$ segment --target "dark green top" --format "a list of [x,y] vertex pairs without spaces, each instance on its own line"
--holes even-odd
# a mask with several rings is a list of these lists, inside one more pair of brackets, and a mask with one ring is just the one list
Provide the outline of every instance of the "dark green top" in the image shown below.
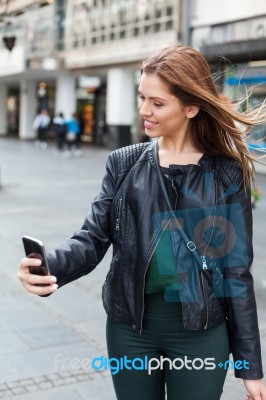
[[174,258],[173,250],[172,249],[171,232],[172,231],[168,230],[163,232],[162,236],[158,245],[152,257],[146,276],[145,293],[148,294],[161,292],[168,288],[168,290],[175,290],[179,289],[179,282],[176,264]]
[[[170,301],[176,301],[176,296],[178,296],[178,291],[180,287],[176,261],[174,258],[174,254],[172,246],[171,234],[171,230],[167,230],[162,233],[161,238],[151,259],[145,280],[145,293],[148,294],[163,292],[164,290],[165,296]],[[177,192],[178,192],[183,179],[184,173],[186,166],[180,165],[173,165],[168,168],[162,167],[161,168],[164,178],[166,189],[174,210],[176,205],[176,194],[173,188],[173,184]]]

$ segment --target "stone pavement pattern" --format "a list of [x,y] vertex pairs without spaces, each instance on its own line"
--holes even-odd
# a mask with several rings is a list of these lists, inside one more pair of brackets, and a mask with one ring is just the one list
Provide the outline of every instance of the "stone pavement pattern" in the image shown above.
[[[66,286],[48,298],[42,298],[28,294],[22,288],[17,279],[18,262],[23,255],[21,236],[25,234],[40,238],[44,242],[47,249],[51,249],[72,235],[82,224],[93,198],[97,195],[105,169],[105,162],[109,152],[106,148],[84,147],[82,157],[59,158],[55,155],[53,147],[49,146],[47,150],[35,148],[33,142],[22,142],[14,139],[0,138],[1,187],[0,192],[0,280],[1,284],[0,299],[0,399],[13,397],[17,400],[65,399],[70,400],[111,400],[115,399],[109,371],[97,371],[89,367],[89,361],[95,357],[106,356],[105,333],[105,315],[101,300],[101,287],[110,264],[111,251],[109,251],[99,266],[89,275]],[[264,367],[266,362],[266,318],[265,301],[266,295],[265,250],[266,197],[265,195],[254,214],[254,242],[255,258],[253,271],[256,288],[264,358]],[[233,371],[229,371],[221,400],[241,400],[245,398],[245,391],[240,380],[234,378]],[[259,183],[266,194],[266,176],[259,174]]]

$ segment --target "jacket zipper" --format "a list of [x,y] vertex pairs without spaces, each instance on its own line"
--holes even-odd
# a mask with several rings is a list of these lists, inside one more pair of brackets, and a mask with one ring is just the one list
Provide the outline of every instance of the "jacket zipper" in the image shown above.
[[118,236],[120,235],[120,225],[121,209],[122,202],[122,198],[121,196],[118,200],[116,211],[116,225],[115,229]]
[[[224,313],[226,320],[230,319],[228,317],[228,314],[229,316],[226,304],[224,300],[222,300],[222,297],[219,291],[216,288],[216,293],[217,299],[219,302],[224,312]],[[210,279],[208,275],[207,276],[203,270],[202,272],[206,279],[213,288],[213,284]],[[221,273],[222,277],[224,276]],[[216,270],[218,270],[217,268],[216,266]],[[213,291],[215,292],[215,290]]]
[[[209,318],[209,314],[207,302],[205,293],[204,289],[204,285],[202,273],[200,273],[201,279],[202,289],[203,295],[206,311],[206,321],[204,327],[204,329],[207,329]],[[207,262],[206,263],[206,258],[203,254],[203,256],[201,256],[202,264],[202,269],[204,270],[208,269]],[[176,206],[178,198],[178,194],[175,186],[174,185],[173,179],[171,179],[172,185],[172,187],[176,194],[175,208],[176,210]]]
[[[157,237],[155,238],[151,248],[150,255],[148,259],[147,263],[145,267],[143,282],[142,293],[142,307],[140,325],[140,335],[142,332],[143,319],[144,311],[144,304],[145,286],[145,278],[150,262],[153,255],[156,247],[157,245]],[[159,233],[166,228],[169,223],[170,222],[166,220],[162,226],[161,229]]]
[[[208,306],[204,289],[203,273],[204,275],[210,284],[207,274],[206,274],[202,271],[204,271],[208,269],[207,261],[206,260],[205,251],[209,244],[212,238],[213,234],[213,230],[212,228],[212,232],[208,242],[204,250],[203,255],[200,256],[202,261],[202,269],[200,272],[201,277],[202,289],[204,300],[206,308],[206,322],[204,328],[205,329],[207,329],[209,317]],[[213,215],[213,225],[214,227],[215,218],[215,214],[217,206],[216,202],[217,200],[216,186],[216,182],[214,178],[214,183],[215,201],[214,199],[215,205]]]
[[204,327],[204,329],[207,329],[209,319],[209,315],[208,306],[205,293],[204,287],[203,274],[202,276],[203,272],[204,271],[200,271],[201,280],[202,290],[204,301],[206,309],[206,321]]
[[173,180],[173,178],[171,178],[171,181],[172,187],[175,193],[176,197],[175,201],[174,210],[175,212],[176,208],[178,199],[178,194],[175,186]]
[[206,256],[202,255],[201,257],[202,263],[202,269],[204,270],[208,269],[207,263],[206,260]]
[[[206,311],[206,321],[204,327],[204,329],[207,329],[209,319],[209,315],[207,302],[205,293],[204,289],[204,285],[202,273],[200,273],[201,279],[202,289],[203,295]],[[176,195],[175,202],[174,211],[175,211],[177,204],[178,198],[178,194],[176,188],[174,184],[173,178],[171,178],[171,184],[174,191]],[[201,256],[202,264],[202,269],[208,269],[206,258],[205,256]],[[142,328],[142,324],[143,314],[142,312],[141,326]],[[151,258],[150,256],[149,263]],[[145,273],[146,275],[146,270]]]
[[[143,285],[142,302],[142,309],[140,325],[140,335],[142,332],[143,319],[144,311],[144,303],[145,285],[145,278],[147,271],[148,268],[156,246],[156,240],[154,239],[155,244],[152,248],[152,250],[147,263],[146,266],[144,273]],[[172,179],[170,179],[171,181],[172,187],[175,192],[176,196],[175,205],[175,209],[177,203],[178,195]],[[169,222],[167,221],[166,220],[162,227],[162,230],[164,230],[167,226]]]

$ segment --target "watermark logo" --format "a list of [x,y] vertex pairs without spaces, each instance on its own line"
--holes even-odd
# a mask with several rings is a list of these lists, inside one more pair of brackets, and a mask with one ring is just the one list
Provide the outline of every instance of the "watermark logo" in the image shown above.
[[160,369],[179,370],[185,369],[190,370],[213,370],[217,368],[226,370],[229,369],[235,369],[240,370],[244,369],[249,370],[249,362],[245,360],[229,360],[216,362],[215,358],[209,357],[203,359],[199,357],[191,359],[187,356],[171,359],[167,357],[161,356],[158,358],[150,358],[146,355],[143,357],[128,358],[126,355],[122,357],[118,358],[113,357],[109,358],[102,355],[93,359],[85,358],[81,360],[77,358],[62,358],[62,354],[57,354],[55,360],[56,368],[60,367],[64,369],[85,369],[92,368],[98,371],[105,370],[110,370],[112,375],[116,375],[123,370],[132,370],[147,371],[148,375],[151,375],[153,371]]

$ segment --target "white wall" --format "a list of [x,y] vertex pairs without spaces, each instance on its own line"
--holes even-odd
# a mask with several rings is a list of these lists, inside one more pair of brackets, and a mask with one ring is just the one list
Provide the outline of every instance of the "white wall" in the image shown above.
[[20,120],[19,127],[19,139],[31,139],[35,137],[35,133],[33,127],[33,123],[35,116],[37,106],[36,91],[36,83],[32,81],[27,81],[26,79],[22,79],[20,83],[20,109],[19,122]]
[[112,68],[108,70],[107,79],[107,110],[106,120],[109,125],[130,125],[133,123],[134,113],[134,101],[136,100],[134,97],[134,71],[130,69],[122,68]]
[[2,84],[0,86],[0,135],[4,135],[7,134],[7,86]]
[[75,84],[75,78],[70,73],[62,72],[58,77],[56,81],[56,89],[55,108],[55,112],[63,112],[66,119],[70,118],[72,114],[76,111],[76,107]]
[[258,16],[266,14],[266,0],[219,0],[221,1],[213,0],[194,0],[193,6],[191,23],[192,27],[228,22],[236,20]]

